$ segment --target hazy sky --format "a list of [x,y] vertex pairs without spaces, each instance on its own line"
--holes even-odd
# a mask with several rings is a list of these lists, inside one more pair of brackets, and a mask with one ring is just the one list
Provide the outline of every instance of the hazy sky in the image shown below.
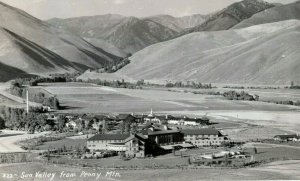
[[[83,16],[98,15],[111,13],[112,14],[119,14],[129,16],[133,16],[142,17],[160,14],[167,14],[175,16],[182,16],[194,14],[207,14],[222,9],[230,4],[241,0],[0,0],[0,1],[21,9],[40,19],[49,19],[54,17],[63,18]],[[267,0],[271,2],[289,3],[296,0]]]

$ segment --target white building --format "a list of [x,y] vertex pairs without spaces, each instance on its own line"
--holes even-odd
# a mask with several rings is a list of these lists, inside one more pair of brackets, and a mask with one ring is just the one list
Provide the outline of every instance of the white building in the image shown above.
[[92,151],[118,151],[118,152],[122,151],[126,151],[127,149],[126,145],[124,143],[125,139],[131,136],[128,134],[98,134],[88,139],[87,144],[87,148]]
[[201,129],[185,129],[180,131],[183,133],[184,133],[184,138],[186,142],[190,142],[194,145],[199,147],[212,146],[219,146],[225,141],[225,137],[217,130],[212,128],[205,128]]
[[154,123],[161,124],[162,120],[161,117],[159,117],[154,114],[152,108],[150,114],[146,117],[144,119],[145,122],[148,123]]

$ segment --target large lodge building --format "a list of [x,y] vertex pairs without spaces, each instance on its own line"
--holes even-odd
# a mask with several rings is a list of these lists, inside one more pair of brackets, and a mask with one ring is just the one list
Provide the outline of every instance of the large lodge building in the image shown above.
[[[87,143],[87,147],[91,152],[104,151],[115,151],[123,154],[129,157],[144,157],[147,155],[154,155],[172,151],[176,149],[196,147],[213,146],[220,146],[226,139],[218,130],[211,128],[202,128],[208,126],[210,120],[206,118],[190,118],[186,116],[180,116],[176,117],[171,115],[155,115],[152,110],[149,115],[120,114],[117,116],[109,116],[111,117],[104,116],[89,118],[93,121],[88,121],[89,116],[83,116],[79,122],[87,121],[86,125],[91,124],[93,129],[95,129],[96,135],[88,139]],[[109,127],[107,126],[114,127],[113,131],[107,134],[104,128]],[[76,120],[71,120],[68,125],[76,128]],[[131,129],[133,125],[137,129],[133,132]],[[123,125],[122,129],[117,125]],[[186,129],[187,127],[191,128],[191,125],[193,129]],[[172,129],[167,126],[172,126]]]
[[225,141],[224,137],[218,130],[210,128],[208,129],[183,130],[177,129],[171,129],[164,125],[163,128],[151,127],[147,129],[141,131],[135,134],[99,134],[92,137],[87,141],[87,148],[93,152],[96,151],[115,151],[120,153],[124,153],[127,157],[134,157],[143,158],[147,155],[151,154],[153,155],[158,154],[164,152],[169,152],[176,148],[187,148],[209,146],[219,146]]

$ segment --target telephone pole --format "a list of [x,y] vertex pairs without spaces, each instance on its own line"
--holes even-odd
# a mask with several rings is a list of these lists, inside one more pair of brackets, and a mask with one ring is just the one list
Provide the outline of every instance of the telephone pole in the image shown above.
[[28,115],[29,112],[29,94],[27,89],[26,92],[26,102],[27,106],[26,104],[26,111]]

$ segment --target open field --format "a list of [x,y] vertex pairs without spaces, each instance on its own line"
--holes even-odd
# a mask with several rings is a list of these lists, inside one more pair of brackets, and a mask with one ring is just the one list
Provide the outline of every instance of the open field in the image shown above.
[[[280,105],[260,102],[238,101],[233,101],[227,100],[220,96],[207,95],[187,93],[182,90],[176,92],[161,88],[155,89],[127,89],[106,87],[82,83],[56,83],[54,84],[45,84],[40,87],[52,94],[57,95],[61,103],[66,109],[58,111],[66,113],[121,113],[125,112],[130,113],[147,113],[152,108],[155,113],[180,115],[184,114],[191,117],[198,116],[207,116],[214,122],[221,123],[214,125],[219,129],[223,130],[223,133],[228,135],[233,139],[243,140],[273,138],[275,135],[280,134],[300,132],[300,107]],[[295,90],[283,89],[290,92],[284,92],[288,94],[292,93],[296,95]],[[270,96],[275,91],[281,90],[271,90]],[[267,90],[258,90],[261,91],[269,91]]]
[[[252,95],[259,95],[261,101],[281,101],[290,100],[295,101],[300,100],[300,90],[298,89],[294,89],[282,88],[285,86],[282,86],[278,89],[277,87],[273,87],[277,89],[262,89],[266,86],[261,86],[260,85],[261,89],[252,89],[246,88],[249,86],[241,85],[232,85],[232,87],[239,87],[244,86],[245,88],[244,89],[230,88],[221,88],[228,85],[215,85],[219,88],[206,89],[202,89],[182,88],[169,88],[170,90],[177,91],[182,91],[186,90],[192,92],[194,91],[199,92],[205,93],[210,92],[218,92],[223,93],[232,90],[239,92],[244,91]],[[257,86],[252,86],[255,87],[259,87]]]
[[78,147],[81,148],[85,146],[86,146],[86,140],[88,139],[74,139],[67,138],[60,140],[56,141],[52,141],[46,142],[42,145],[36,147],[40,150],[48,150],[48,148],[55,149],[60,149],[64,147],[65,146],[67,148],[74,148],[74,149]]
[[[300,161],[294,161],[281,161],[272,163],[256,168],[234,169],[217,169],[213,168],[191,169],[186,170],[178,169],[169,169],[147,170],[114,170],[115,172],[120,174],[120,177],[105,177],[106,173],[113,170],[106,169],[102,170],[85,168],[54,165],[50,165],[39,163],[22,164],[2,165],[0,167],[1,176],[0,180],[4,180],[2,173],[9,173],[14,174],[14,178],[9,180],[20,180],[21,174],[33,174],[33,178],[27,178],[21,179],[26,181],[37,180],[49,181],[51,178],[34,178],[35,174],[39,171],[41,172],[46,171],[49,173],[54,173],[55,175],[53,180],[71,180],[80,181],[82,180],[93,181],[97,179],[94,177],[88,177],[84,178],[80,176],[83,171],[89,173],[102,173],[98,180],[111,180],[130,181],[137,180],[141,181],[148,180],[172,180],[176,181],[187,180],[258,180],[295,180],[300,179]],[[73,173],[75,177],[67,178],[60,177],[62,172],[67,173]]]
[[57,84],[46,84],[41,87],[52,94],[57,95],[63,107],[68,108],[60,112],[94,113],[119,112],[148,112],[152,107],[154,111],[160,110],[160,112],[167,111],[183,111],[228,110],[253,110],[276,111],[296,110],[300,108],[258,102],[236,101],[225,100],[222,96],[201,95],[190,93],[178,92],[174,92],[158,89],[121,89],[78,83],[59,83]]

